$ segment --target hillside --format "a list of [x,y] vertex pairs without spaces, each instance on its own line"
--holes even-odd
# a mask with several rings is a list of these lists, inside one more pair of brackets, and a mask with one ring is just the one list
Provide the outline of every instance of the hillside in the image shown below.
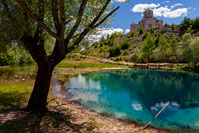
[[146,39],[149,35],[153,37],[157,47],[159,39],[164,37],[165,38],[166,38],[169,44],[172,39],[173,39],[173,35],[175,38],[178,46],[180,45],[181,39],[180,34],[179,36],[180,31],[180,27],[179,26],[175,26],[173,29],[171,25],[166,25],[162,27],[149,29],[145,31],[142,32],[144,33],[134,32],[130,32],[129,34],[125,35],[120,33],[118,34],[111,34],[113,35],[107,37],[107,39],[95,43],[90,47],[81,52],[83,53],[82,54],[91,56],[96,57],[110,59],[117,61],[121,61],[123,60],[127,61],[131,61],[131,57],[134,52],[135,54],[135,50],[136,48],[140,50],[141,50],[142,46],[143,46]]

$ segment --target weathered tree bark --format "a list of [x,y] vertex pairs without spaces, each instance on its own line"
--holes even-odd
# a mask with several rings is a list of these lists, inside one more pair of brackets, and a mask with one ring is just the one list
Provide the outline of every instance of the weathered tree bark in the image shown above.
[[47,110],[46,109],[47,98],[50,86],[51,78],[54,67],[47,63],[46,64],[42,64],[38,65],[37,77],[36,78],[33,90],[27,106],[26,111],[38,112],[43,113]]

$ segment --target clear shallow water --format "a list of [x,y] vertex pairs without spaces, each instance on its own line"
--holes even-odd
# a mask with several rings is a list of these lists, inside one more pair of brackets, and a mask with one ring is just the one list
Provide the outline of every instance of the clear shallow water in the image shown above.
[[100,113],[104,112],[119,118],[126,118],[136,120],[142,123],[146,123],[152,119],[159,111],[163,107],[166,102],[170,102],[170,105],[153,121],[152,125],[164,127],[168,128],[183,129],[199,129],[199,75],[195,74],[185,73],[181,72],[159,71],[139,70],[137,71],[123,71],[101,72],[97,72],[87,75],[79,75],[76,77],[70,79],[67,84],[67,90],[66,97],[71,100],[75,100],[79,102],[88,108]]

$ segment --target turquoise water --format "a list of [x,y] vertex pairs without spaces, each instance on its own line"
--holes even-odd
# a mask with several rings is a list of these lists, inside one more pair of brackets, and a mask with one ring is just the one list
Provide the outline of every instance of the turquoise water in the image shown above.
[[66,97],[71,100],[74,100],[79,102],[86,107],[100,113],[106,113],[115,117],[120,118],[126,118],[130,119],[135,120],[142,123],[146,123],[152,119],[161,109],[168,101],[170,103],[168,107],[156,118],[151,125],[164,127],[168,128],[183,129],[190,129],[199,130],[199,75],[195,74],[185,73],[181,72],[163,71],[156,71],[144,70],[130,71],[124,70],[126,71],[99,72],[92,73],[87,75],[78,75],[77,77],[71,78],[67,84],[67,90]]

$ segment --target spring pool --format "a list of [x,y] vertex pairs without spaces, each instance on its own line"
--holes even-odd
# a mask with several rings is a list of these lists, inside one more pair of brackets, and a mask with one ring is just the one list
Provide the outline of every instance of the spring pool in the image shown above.
[[70,79],[67,83],[66,88],[66,98],[77,101],[86,107],[100,113],[106,113],[115,117],[120,118],[136,120],[137,121],[144,124],[151,120],[161,109],[168,101],[170,103],[168,107],[152,122],[152,125],[160,127],[175,129],[182,129],[199,130],[199,75],[190,73],[182,72],[165,71],[143,70],[117,70],[119,71],[101,72],[94,72],[90,74],[84,75],[79,75]]

